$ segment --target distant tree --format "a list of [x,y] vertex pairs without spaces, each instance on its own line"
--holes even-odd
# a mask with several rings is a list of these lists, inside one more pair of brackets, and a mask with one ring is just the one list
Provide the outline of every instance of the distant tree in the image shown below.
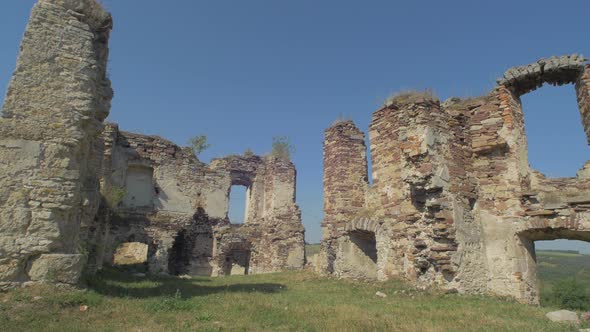
[[571,278],[560,281],[553,286],[553,294],[556,304],[564,308],[576,310],[590,310],[590,296],[582,284],[578,283],[575,279]]
[[294,148],[289,141],[289,138],[285,136],[274,136],[273,139],[271,155],[276,158],[282,159],[287,161],[290,160],[291,154],[294,153]]
[[190,137],[189,144],[190,148],[191,148],[196,156],[197,156],[204,151],[210,147],[211,145],[207,143],[207,137],[204,135],[199,135],[191,138]]

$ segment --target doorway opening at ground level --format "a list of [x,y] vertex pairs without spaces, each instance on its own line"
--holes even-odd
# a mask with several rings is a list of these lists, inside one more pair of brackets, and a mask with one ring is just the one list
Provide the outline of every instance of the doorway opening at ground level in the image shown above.
[[553,307],[575,310],[590,310],[590,242],[560,239],[559,240],[543,241],[535,241],[535,253],[537,265],[537,279],[539,284],[540,300],[542,306]]
[[186,230],[180,230],[174,240],[173,245],[169,252],[168,259],[168,270],[170,274],[175,275],[187,274],[195,242],[194,240]]
[[248,250],[233,250],[225,257],[225,262],[224,275],[245,275],[249,274],[249,267],[251,252]]
[[139,265],[147,263],[148,253],[148,245],[144,243],[138,242],[124,242],[119,245],[116,250],[114,255],[113,262],[116,265]]
[[341,239],[340,246],[334,268],[336,273],[340,275],[352,278],[365,279],[377,279],[377,274],[378,268],[377,264],[378,260],[377,242],[374,232],[359,230],[350,231],[346,236]]

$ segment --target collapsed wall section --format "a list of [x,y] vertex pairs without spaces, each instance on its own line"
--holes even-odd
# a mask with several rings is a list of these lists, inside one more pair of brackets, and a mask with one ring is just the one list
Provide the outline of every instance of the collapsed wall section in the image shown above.
[[[248,156],[230,156],[213,160],[209,165],[201,163],[189,149],[183,148],[159,137],[142,135],[119,131],[116,125],[109,125],[104,136],[106,150],[103,182],[106,188],[125,193],[116,203],[106,207],[106,219],[98,224],[108,224],[108,235],[104,243],[103,256],[95,259],[109,264],[113,264],[115,251],[122,243],[139,241],[148,245],[148,265],[151,273],[163,273],[197,275],[223,275],[239,271],[251,273],[275,272],[285,269],[300,269],[304,263],[304,233],[299,209],[295,202],[295,166],[290,162],[270,157]],[[228,217],[230,189],[232,185],[242,185],[248,188],[246,222],[242,225],[232,224]],[[234,258],[240,263],[232,270]]]
[[3,162],[0,166],[0,181],[4,189],[0,195],[0,284],[7,285],[31,281],[49,281],[76,284],[85,261],[85,250],[83,239],[98,207],[98,176],[101,160],[101,147],[98,136],[102,128],[102,122],[108,115],[113,94],[106,74],[109,34],[112,27],[112,17],[94,0],[71,1],[57,0],[40,0],[33,8],[20,49],[17,66],[7,91],[0,121],[0,154]]

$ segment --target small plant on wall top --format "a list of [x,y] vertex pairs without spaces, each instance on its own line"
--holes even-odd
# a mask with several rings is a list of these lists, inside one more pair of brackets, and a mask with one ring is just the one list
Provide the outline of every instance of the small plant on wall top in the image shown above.
[[292,153],[294,153],[295,149],[291,144],[288,137],[284,136],[274,136],[272,146],[271,156],[282,160],[289,161]]
[[252,150],[251,148],[247,148],[244,153],[244,156],[247,157],[251,157],[255,155],[255,154]]
[[201,153],[207,149],[211,147],[211,145],[207,143],[207,137],[204,135],[198,135],[189,139],[189,146],[192,150],[194,152],[195,156],[197,156]]

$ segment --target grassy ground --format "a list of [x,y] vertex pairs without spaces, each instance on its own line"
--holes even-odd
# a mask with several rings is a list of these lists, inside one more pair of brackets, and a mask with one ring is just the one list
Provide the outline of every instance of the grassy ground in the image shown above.
[[[521,305],[508,300],[478,296],[463,296],[455,294],[429,293],[414,290],[399,282],[371,283],[320,278],[306,272],[294,272],[274,274],[215,278],[136,277],[116,269],[108,269],[89,280],[89,290],[61,290],[47,286],[15,290],[0,294],[0,331],[209,331],[232,330],[281,331],[290,330],[319,331],[371,331],[375,330],[392,331],[577,331],[571,327],[551,323],[543,316],[549,309]],[[386,299],[375,296],[377,290],[387,294]],[[81,311],[79,306],[88,306],[87,311]]]
[[306,244],[305,247],[306,256],[309,257],[319,253],[320,251],[320,244]]

